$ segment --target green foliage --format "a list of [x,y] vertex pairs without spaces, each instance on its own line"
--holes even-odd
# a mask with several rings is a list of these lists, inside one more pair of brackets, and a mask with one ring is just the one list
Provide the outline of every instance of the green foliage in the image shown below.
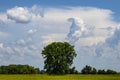
[[106,74],[106,72],[103,68],[103,70],[100,69],[100,71],[99,69],[97,73],[100,74]]
[[106,72],[104,69],[102,71],[101,69],[97,70],[94,68],[90,66],[86,65],[81,71],[82,74],[117,74],[117,72],[113,70],[108,69]]
[[94,68],[92,68],[91,74],[97,74],[97,70]]
[[106,74],[117,74],[117,72],[113,70],[108,69],[106,72]]
[[13,65],[4,66],[0,66],[0,74],[38,74],[40,72],[38,68],[35,68],[31,66],[27,65],[19,65],[11,64]]
[[117,72],[113,70],[109,69],[106,71],[104,69],[102,70],[98,70],[98,74],[117,74]]
[[79,74],[79,73],[75,68],[75,67],[72,68],[68,71],[70,71],[69,74]]
[[96,69],[91,67],[91,66],[86,65],[81,71],[82,74],[96,74],[97,72],[97,70]]
[[69,69],[70,71],[70,66],[72,65],[74,57],[76,57],[76,55],[73,45],[72,47],[69,43],[65,42],[54,42],[50,44],[45,47],[44,48],[42,52],[42,54],[45,60],[44,63],[45,64],[44,68],[48,74],[66,74],[70,72]]

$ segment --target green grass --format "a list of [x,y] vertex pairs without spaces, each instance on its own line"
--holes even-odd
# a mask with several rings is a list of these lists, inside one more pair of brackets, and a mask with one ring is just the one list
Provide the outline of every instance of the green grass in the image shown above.
[[0,75],[0,80],[120,80],[120,75],[65,75],[57,76],[51,75],[53,76],[47,75]]

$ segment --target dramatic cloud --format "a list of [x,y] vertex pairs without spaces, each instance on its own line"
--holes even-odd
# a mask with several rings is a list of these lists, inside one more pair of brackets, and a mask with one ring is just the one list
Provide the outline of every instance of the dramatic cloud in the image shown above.
[[[103,9],[92,7],[75,7],[57,8],[53,8],[49,7],[43,8],[38,5],[35,5],[31,7],[14,7],[10,9],[8,9],[4,12],[0,12],[0,64],[7,64],[16,63],[20,64],[21,63],[33,65],[38,67],[43,68],[43,60],[40,54],[44,46],[54,41],[68,41],[72,44],[74,44],[77,53],[77,57],[75,60],[74,64],[78,70],[79,69],[81,65],[82,68],[85,64],[97,66],[99,69],[100,63],[102,68],[106,67],[115,68],[115,69],[120,66],[120,65],[117,65],[119,60],[120,55],[119,52],[120,45],[119,40],[119,36],[120,30],[115,28],[118,26],[119,22],[114,21],[114,16],[111,14],[115,13],[108,9]],[[115,66],[109,65],[111,64],[115,64]],[[111,63],[109,61],[112,59]]]
[[72,22],[69,33],[68,33],[67,37],[71,44],[73,44],[78,40],[80,39],[78,38],[86,37],[92,35],[93,29],[93,27],[89,27],[85,24],[83,20],[78,18],[69,18],[68,20]]
[[119,27],[115,29],[114,34],[110,37],[106,39],[106,41],[108,45],[108,46],[113,47],[114,47],[119,44],[120,40],[120,28]]
[[[108,53],[108,55],[112,57],[115,56],[117,57],[115,58],[120,57],[119,51],[120,45],[120,28],[116,28],[113,35],[107,38],[105,42],[103,43],[99,43],[97,46],[96,50],[96,54],[98,54],[98,56],[102,56],[106,54],[107,55]],[[113,56],[111,56],[111,55],[112,55]],[[107,56],[107,57],[108,57],[109,56]]]
[[26,23],[30,21],[32,17],[30,12],[29,12],[27,8],[19,7],[15,7],[9,10],[7,10],[7,14],[8,18],[13,20],[19,23],[19,22],[22,23]]

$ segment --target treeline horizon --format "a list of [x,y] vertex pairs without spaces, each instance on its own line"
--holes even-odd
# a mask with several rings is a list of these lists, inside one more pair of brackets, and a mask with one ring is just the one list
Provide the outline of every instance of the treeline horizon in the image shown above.
[[[48,73],[44,70],[40,70],[39,68],[36,68],[27,64],[26,65],[18,64],[11,64],[9,65],[1,65],[0,68],[0,74],[46,74]],[[80,71],[76,70],[75,67],[74,67],[70,69],[68,74],[120,74],[120,73],[114,70],[110,69],[104,70],[106,69],[98,69],[98,70],[95,68],[87,65]]]

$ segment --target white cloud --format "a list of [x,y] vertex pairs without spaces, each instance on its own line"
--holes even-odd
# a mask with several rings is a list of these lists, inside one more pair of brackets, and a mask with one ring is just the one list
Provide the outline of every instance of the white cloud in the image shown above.
[[4,22],[5,23],[12,20],[18,23],[28,23],[37,17],[43,17],[44,15],[44,9],[41,7],[37,5],[32,6],[31,8],[23,7],[17,7],[17,6],[13,8],[7,10],[6,13],[4,13],[0,14],[0,21]]
[[8,24],[7,23],[11,22],[11,20],[7,18],[7,17],[6,13],[0,13],[0,22],[4,24],[4,23]]
[[[74,35],[77,39],[75,44],[75,48],[78,54],[75,63],[78,69],[81,65],[83,66],[87,64],[98,66],[98,68],[101,63],[103,67],[104,66],[110,65],[109,61],[110,59],[114,60],[110,62],[113,64],[116,63],[114,67],[113,65],[112,68],[120,67],[118,66],[116,64],[120,62],[116,59],[119,58],[119,39],[118,41],[119,33],[119,29],[115,35],[114,31],[115,29],[118,24],[119,23],[115,22],[113,18],[114,16],[111,14],[115,13],[108,9],[103,9],[91,7],[77,7],[57,8],[44,8],[44,9],[39,6],[34,5],[36,6],[28,7],[16,7],[9,9],[5,12],[0,12],[0,22],[5,23],[7,24],[0,24],[0,43],[4,43],[4,46],[1,45],[0,51],[0,55],[2,59],[0,60],[0,64],[21,63],[25,63],[34,65],[38,65],[41,64],[40,67],[44,67],[42,62],[43,60],[40,53],[44,46],[54,41],[66,41],[65,39],[67,35],[69,32],[71,26],[71,22],[68,21],[69,18],[73,18],[76,22],[76,25],[81,26],[79,25],[83,26],[78,28],[80,29],[73,29],[75,30],[73,34],[71,34],[73,38]],[[115,42],[114,48],[110,47],[107,45],[114,42],[114,40],[118,40],[116,44]],[[10,34],[13,37],[3,38],[6,36]],[[79,20],[75,19],[77,17],[78,19],[82,19],[83,20]],[[35,34],[33,35],[28,35],[30,34]],[[96,52],[97,48],[98,50],[96,54]],[[112,59],[112,56],[113,56],[114,59]],[[17,24],[20,23],[22,24]],[[106,53],[109,52],[111,53]]]
[[53,42],[64,41],[65,41],[65,36],[67,35],[63,34],[49,34],[51,35],[43,36],[42,37],[44,47],[45,46]]
[[113,34],[113,35],[106,39],[107,44],[111,47],[113,47],[119,44],[120,40],[120,28],[116,28]]
[[21,39],[17,41],[17,44],[21,45],[25,45],[26,43],[24,39]]
[[3,43],[0,43],[0,48],[3,48]]
[[39,16],[44,17],[44,8],[42,8],[42,7],[38,5],[34,5],[33,7],[32,5],[31,12],[37,15],[41,15]]
[[97,37],[96,36],[92,37],[80,38],[75,44],[75,45],[80,44],[79,46],[91,46],[96,45],[101,42],[105,42],[106,38],[104,37]]
[[63,16],[66,21],[68,18],[74,17],[72,18],[77,17],[83,19],[85,22],[86,23],[93,26],[100,27],[114,26],[116,24],[112,19],[113,17],[112,16],[113,12],[110,10],[106,9],[102,9],[91,7],[74,7],[67,9],[63,9],[51,8],[47,10],[49,11],[46,11],[45,16],[45,18],[48,18],[48,20],[52,19],[53,21],[57,21],[61,22],[59,21],[64,21],[63,18]]
[[[67,20],[68,19],[72,17],[72,18],[76,18],[77,17],[78,19],[82,19],[84,21],[85,25],[89,27],[88,30],[93,33],[90,33],[94,35],[91,37],[97,37],[95,38],[99,37],[97,38],[101,37],[105,38],[109,36],[110,36],[112,31],[105,29],[107,30],[103,29],[100,28],[106,28],[111,27],[113,30],[118,24],[114,21],[113,20],[113,15],[112,17],[113,12],[110,10],[106,9],[102,9],[90,7],[74,7],[66,9],[48,8],[47,10],[45,14],[44,13],[44,18],[43,20],[50,25],[46,28],[49,29],[49,27],[53,27],[50,29],[54,29],[54,31],[58,29],[57,33],[59,31],[64,31],[64,33],[68,33],[69,27],[71,24],[72,23],[68,23]],[[80,30],[79,30],[77,31],[76,32],[77,36],[80,36]],[[101,39],[99,41],[98,39],[98,43],[102,41],[105,41]],[[52,22],[55,24],[50,24]],[[94,30],[91,29],[95,28],[94,29]],[[58,25],[59,24],[61,25]],[[63,26],[65,27],[62,27]],[[64,29],[65,28],[67,29]]]
[[14,7],[14,8],[7,10],[7,14],[8,18],[15,21],[19,23],[20,22],[21,23],[25,23],[30,21],[32,16],[31,17],[31,13],[27,10],[29,9],[22,7]]
[[116,59],[118,57],[120,57],[119,51],[120,45],[120,29],[119,28],[115,28],[117,29],[115,30],[113,35],[107,38],[104,43],[102,43],[98,44],[96,50],[96,54],[100,55],[98,56],[103,56],[108,57],[109,56],[110,58],[110,55],[112,59],[115,55]]
[[32,44],[32,43],[27,45],[27,44],[25,44],[21,46],[21,43],[22,45],[24,41],[26,43],[26,40],[20,39],[19,42],[20,42],[19,45],[17,40],[15,43],[14,43],[10,45],[7,45],[3,46],[1,42],[0,45],[0,56],[1,58],[0,63],[1,65],[6,64],[4,65],[13,64],[19,64],[17,63],[22,64],[29,64],[34,65],[28,61],[32,61],[31,62],[33,61],[30,59],[34,59],[34,61],[38,62],[38,61],[41,57],[40,53],[40,49],[39,48],[34,45],[36,44]]
[[93,27],[90,27],[89,25],[89,27],[85,24],[83,20],[78,18],[71,18],[68,20],[72,22],[69,33],[68,33],[67,37],[71,44],[75,44],[75,42],[79,40],[79,38],[91,36],[93,31],[94,31]]
[[29,31],[28,29],[28,34],[33,34],[37,32],[37,30],[35,29],[30,29]]

